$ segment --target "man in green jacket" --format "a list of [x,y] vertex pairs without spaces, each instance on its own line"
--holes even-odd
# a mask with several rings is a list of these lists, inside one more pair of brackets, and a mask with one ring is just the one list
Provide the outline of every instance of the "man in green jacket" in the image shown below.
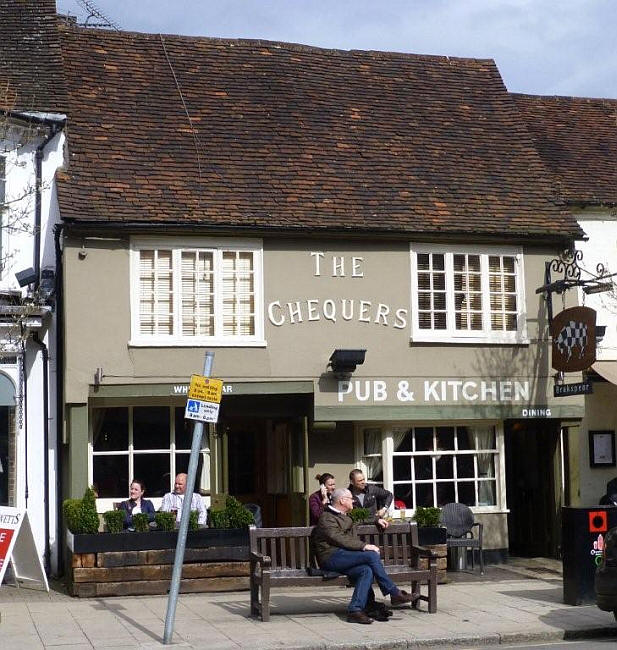
[[[372,587],[373,580],[377,582],[384,596],[389,595],[393,606],[398,606],[412,603],[416,598],[407,592],[399,590],[387,574],[381,561],[379,546],[364,543],[357,535],[353,521],[347,514],[353,507],[353,497],[348,489],[339,489],[334,491],[330,505],[324,510],[313,532],[313,543],[319,565],[322,569],[342,573],[348,576],[354,585],[354,591],[348,607],[347,621],[364,624],[371,624],[374,618],[378,620],[387,620],[387,609],[376,604]],[[387,522],[378,520],[376,524],[386,527]]]

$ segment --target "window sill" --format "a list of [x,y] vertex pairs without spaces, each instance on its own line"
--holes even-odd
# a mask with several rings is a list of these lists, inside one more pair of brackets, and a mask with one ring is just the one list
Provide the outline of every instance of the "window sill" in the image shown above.
[[128,347],[191,347],[195,348],[218,347],[267,347],[267,342],[264,340],[236,340],[214,339],[187,339],[132,339],[128,341]]
[[526,346],[530,344],[529,338],[525,337],[515,337],[511,338],[501,337],[484,337],[480,336],[466,337],[443,336],[439,335],[414,334],[410,338],[410,343],[435,343],[453,345],[515,345]]

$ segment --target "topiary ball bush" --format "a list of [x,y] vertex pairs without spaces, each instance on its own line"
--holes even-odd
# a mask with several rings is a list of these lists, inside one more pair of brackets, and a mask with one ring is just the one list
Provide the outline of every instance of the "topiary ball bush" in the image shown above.
[[109,533],[119,533],[123,531],[124,525],[124,511],[120,510],[110,510],[103,513],[103,518],[106,525]]
[[175,513],[169,512],[157,512],[155,515],[155,521],[159,530],[166,531],[175,531],[176,517]]
[[86,490],[82,499],[68,499],[63,502],[63,512],[67,526],[71,533],[76,534],[93,534],[98,532],[99,526],[99,519],[96,508],[96,501],[93,490],[89,486]]
[[132,526],[136,532],[149,532],[150,529],[149,524],[149,519],[148,514],[142,513],[138,513],[132,516]]

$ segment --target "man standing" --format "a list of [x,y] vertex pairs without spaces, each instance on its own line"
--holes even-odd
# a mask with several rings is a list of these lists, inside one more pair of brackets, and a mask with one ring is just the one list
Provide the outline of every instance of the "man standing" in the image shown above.
[[[375,601],[372,585],[373,581],[377,581],[383,595],[390,595],[392,606],[398,606],[414,602],[417,598],[397,587],[387,574],[381,561],[379,547],[371,544],[365,544],[357,535],[353,521],[347,514],[353,507],[352,495],[348,489],[338,489],[333,492],[331,503],[323,512],[313,532],[313,539],[316,556],[320,567],[325,570],[343,573],[349,577],[355,587],[348,609],[347,621],[356,623],[369,624],[375,619],[385,621],[391,613],[383,605],[379,606]],[[386,522],[379,520],[375,523],[383,526]]]
[[393,495],[390,491],[373,484],[367,484],[366,479],[361,469],[353,469],[349,474],[350,482],[349,489],[352,495],[354,508],[364,508],[368,509],[371,516],[375,520],[383,518],[387,512],[393,500]]
[[[161,510],[167,512],[176,512],[176,523],[180,523],[183,502],[186,489],[187,474],[181,473],[175,476],[174,491],[164,495],[161,507]],[[201,497],[198,493],[193,493],[191,500],[191,510],[198,510],[198,525],[205,525],[207,520],[207,511]]]

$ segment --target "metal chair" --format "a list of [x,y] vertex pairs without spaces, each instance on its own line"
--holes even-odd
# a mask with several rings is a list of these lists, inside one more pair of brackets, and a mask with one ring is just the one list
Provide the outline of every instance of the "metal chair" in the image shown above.
[[[480,575],[484,575],[483,546],[483,524],[474,521],[474,516],[472,511],[467,505],[460,503],[448,503],[442,507],[441,517],[441,521],[447,530],[447,544],[448,548],[464,548],[465,557],[465,568],[467,559],[466,552],[471,547],[472,571],[475,567],[474,557],[476,548],[479,552]],[[477,534],[474,534],[473,528],[477,528]]]

